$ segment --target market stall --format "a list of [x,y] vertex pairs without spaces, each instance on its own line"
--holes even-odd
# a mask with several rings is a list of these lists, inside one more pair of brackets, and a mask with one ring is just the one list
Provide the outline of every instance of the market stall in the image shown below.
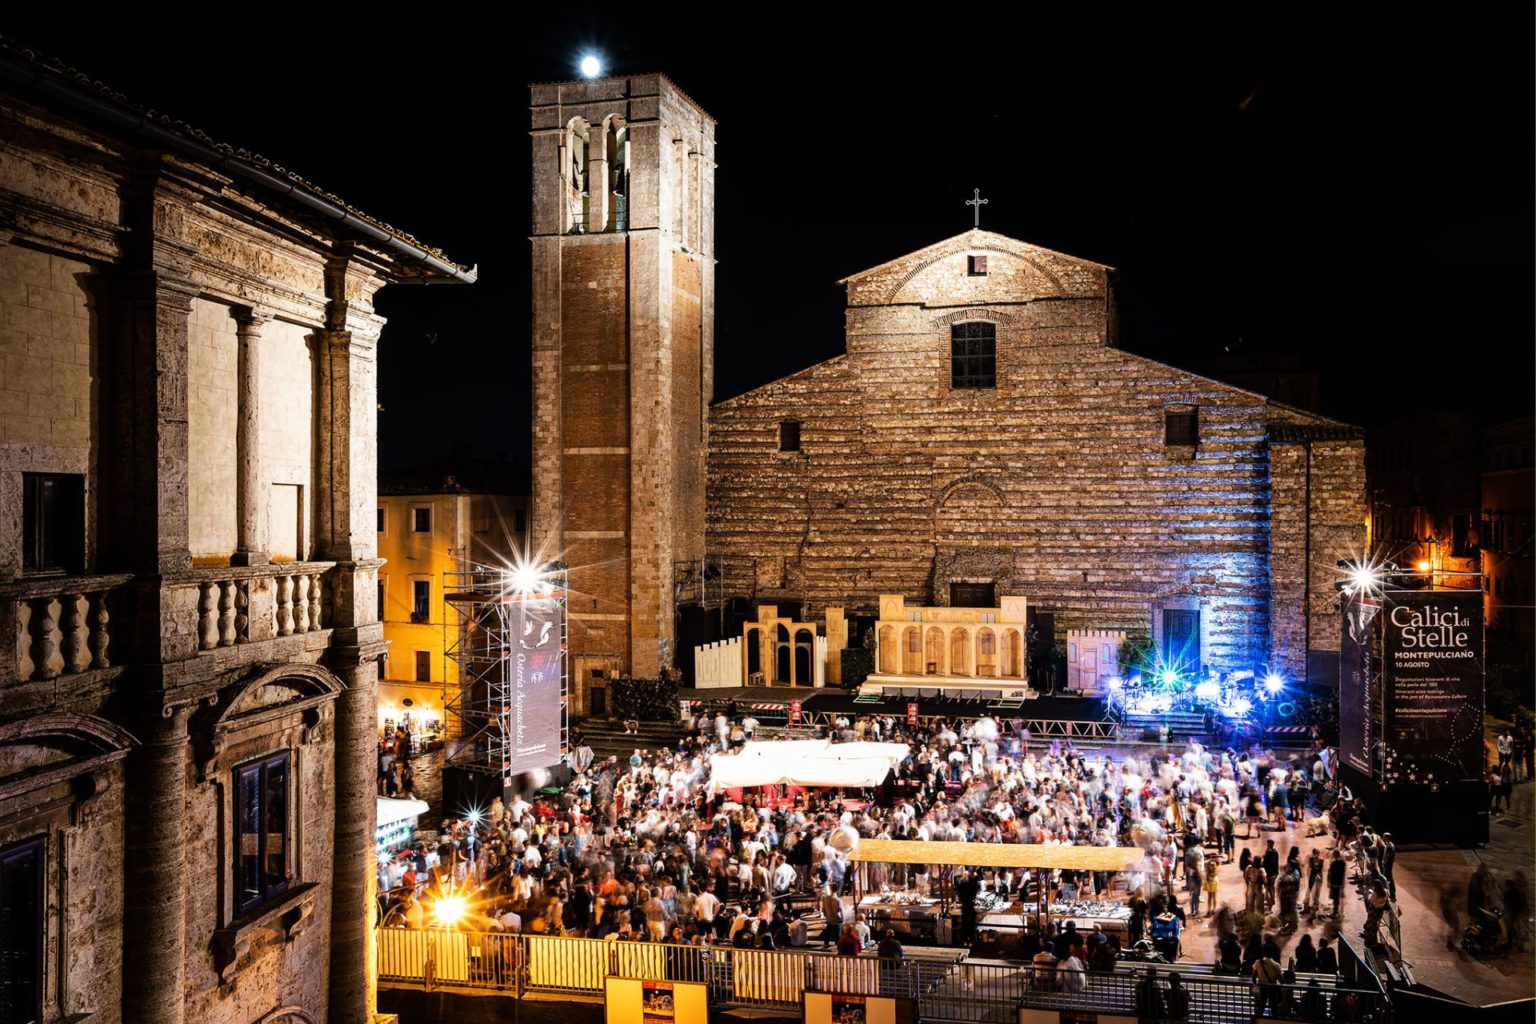
[[379,866],[381,889],[387,891],[397,886],[406,866],[400,855],[409,848],[413,840],[418,817],[429,810],[429,804],[419,800],[378,797],[376,801],[376,859]]
[[[1029,870],[1034,878],[1025,890],[1009,893],[983,892],[975,903],[978,928],[1020,930],[1036,924],[1043,933],[1050,917],[1069,918],[1086,931],[1098,922],[1108,931],[1124,931],[1130,912],[1117,900],[1040,900],[1040,880],[1059,870],[1116,873],[1139,869],[1146,855],[1140,848],[1004,843],[980,843],[863,839],[848,854],[855,869],[856,904],[867,914],[915,940],[939,941],[941,924],[960,914],[953,883],[956,869]],[[866,864],[899,864],[919,866],[924,877],[935,880],[927,891],[883,889],[868,893]]]

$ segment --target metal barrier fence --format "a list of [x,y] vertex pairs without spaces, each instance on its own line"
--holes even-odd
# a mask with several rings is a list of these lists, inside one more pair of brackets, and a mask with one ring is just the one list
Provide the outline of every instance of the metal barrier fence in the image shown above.
[[[379,930],[379,980],[386,984],[499,993],[518,998],[530,992],[600,999],[608,976],[706,983],[711,1003],[784,1009],[799,1007],[804,990],[915,998],[922,1020],[975,1024],[1017,1024],[1019,1008],[1137,1016],[1153,1006],[1146,967],[1123,965],[1114,972],[1080,972],[1075,975],[1025,964],[966,961],[960,956],[911,955],[900,961],[796,950],[760,950],[531,935],[508,935],[388,928]],[[1187,965],[1181,980],[1189,999],[1189,1021],[1199,1024],[1229,1024],[1254,1018],[1261,1008],[1285,1020],[1388,1024],[1392,1010],[1384,993],[1320,983],[1254,989],[1250,979],[1208,974],[1196,965]],[[1166,994],[1168,975],[1181,965],[1158,966],[1154,987]]]

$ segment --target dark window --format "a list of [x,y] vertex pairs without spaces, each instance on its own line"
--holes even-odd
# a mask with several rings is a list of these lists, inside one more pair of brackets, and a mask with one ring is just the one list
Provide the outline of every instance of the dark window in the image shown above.
[[952,582],[950,586],[950,605],[956,607],[990,608],[997,607],[994,582],[980,583]]
[[385,532],[386,518],[386,511],[382,506],[376,509],[376,519],[377,521],[376,532],[381,533]]
[[430,620],[430,581],[424,580],[413,580],[412,585],[412,594],[413,600],[411,617],[413,622],[426,622]]
[[1194,406],[1172,406],[1165,410],[1165,444],[1169,446],[1196,446],[1199,440],[1198,408]]
[[420,533],[430,533],[432,529],[432,511],[430,507],[412,508],[412,531]]
[[46,855],[46,838],[38,837],[13,846],[0,854],[0,1022],[36,1022],[42,1020],[44,950],[44,863]]
[[237,866],[236,892],[237,913],[244,913],[282,893],[288,886],[288,801],[289,755],[285,753],[237,769],[235,803]]
[[1166,609],[1163,613],[1163,660],[1170,667],[1186,675],[1200,671],[1200,639],[1199,612],[1195,610]]
[[592,678],[599,679],[605,678],[605,670],[600,668],[590,670]]
[[968,257],[968,276],[986,276],[988,272],[986,255],[973,255]]
[[429,651],[415,651],[415,676],[417,682],[431,682],[431,656]]
[[985,322],[968,322],[953,325],[951,329],[952,345],[952,389],[990,389],[996,386],[995,328],[993,324]]
[[526,510],[522,508],[515,509],[515,532],[520,536],[527,532],[527,521]]
[[377,582],[377,609],[379,620],[385,619],[386,587],[386,582],[384,578],[380,578]]
[[780,421],[779,428],[779,434],[778,451],[783,452],[798,452],[801,446],[800,435],[801,425],[799,421],[793,420]]
[[26,572],[83,572],[84,519],[83,476],[71,474],[26,474],[23,479],[23,567]]

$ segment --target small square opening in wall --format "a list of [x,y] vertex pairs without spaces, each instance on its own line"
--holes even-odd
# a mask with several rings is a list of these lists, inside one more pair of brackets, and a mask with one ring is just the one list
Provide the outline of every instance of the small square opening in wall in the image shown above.
[[968,276],[987,276],[988,272],[987,261],[987,255],[970,255],[968,258]]
[[778,451],[783,452],[798,452],[801,448],[801,423],[796,420],[784,420],[779,423]]
[[418,533],[432,533],[432,511],[430,507],[416,507],[411,510],[412,526],[412,531]]
[[1187,447],[1197,445],[1199,441],[1198,405],[1171,405],[1165,408],[1165,446]]

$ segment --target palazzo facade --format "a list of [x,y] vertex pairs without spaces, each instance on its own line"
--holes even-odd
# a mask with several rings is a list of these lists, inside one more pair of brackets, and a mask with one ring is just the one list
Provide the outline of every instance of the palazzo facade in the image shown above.
[[377,289],[403,279],[473,280],[474,274],[282,169],[138,107],[72,70],[0,42],[0,407],[0,627],[11,640],[0,666],[0,913],[5,923],[5,1006],[10,1019],[101,1024],[365,1024],[371,1017],[377,664],[385,649],[377,610],[376,415]]

